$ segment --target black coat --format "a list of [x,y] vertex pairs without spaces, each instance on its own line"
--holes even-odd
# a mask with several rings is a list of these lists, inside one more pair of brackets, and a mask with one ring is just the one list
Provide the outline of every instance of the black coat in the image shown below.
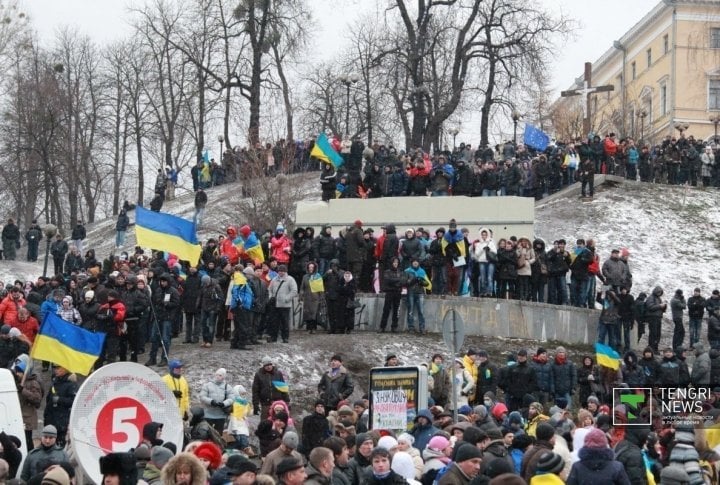
[[3,227],[2,233],[2,240],[11,240],[15,241],[20,239],[20,232],[18,226],[15,224],[8,224]]
[[578,453],[580,461],[574,463],[566,482],[567,485],[603,485],[607,484],[622,485],[630,485],[630,481],[621,463],[615,460],[613,450],[609,448],[597,448],[583,447]]
[[313,413],[305,417],[302,422],[302,446],[301,451],[307,456],[311,450],[322,445],[325,439],[331,435],[328,421],[325,415],[314,412]]
[[196,273],[194,274],[189,274],[186,279],[182,284],[183,289],[182,304],[182,310],[187,313],[199,313],[199,302],[201,282],[200,276]]
[[82,240],[86,239],[86,230],[84,226],[80,224],[78,224],[73,230],[71,234],[71,239],[74,240]]
[[284,383],[285,379],[283,375],[277,368],[273,367],[272,372],[266,372],[263,367],[257,371],[254,377],[252,387],[252,400],[255,411],[258,413],[260,405],[268,405],[277,400],[282,400],[289,404],[289,394],[281,392],[274,387],[272,381],[280,381]]
[[128,229],[130,221],[125,211],[121,211],[118,217],[116,224],[116,231],[125,231]]
[[56,240],[51,243],[50,252],[53,258],[64,259],[66,254],[69,249],[67,242],[64,240]]
[[522,398],[525,394],[532,393],[537,389],[536,375],[534,369],[527,363],[520,363],[508,368],[507,373],[506,391],[511,396],[515,398]]
[[[53,424],[57,429],[59,434],[63,434],[67,431],[70,417],[70,412],[78,389],[76,383],[70,380],[70,373],[62,377],[54,377],[52,381],[52,386],[47,394],[44,415],[44,424],[47,425]],[[58,397],[57,402],[52,399],[56,396]]]
[[337,408],[338,402],[347,398],[351,395],[354,389],[354,384],[351,377],[345,368],[341,366],[338,371],[334,376],[330,374],[330,371],[324,373],[318,385],[318,391],[320,398],[324,402],[326,410],[333,410]]

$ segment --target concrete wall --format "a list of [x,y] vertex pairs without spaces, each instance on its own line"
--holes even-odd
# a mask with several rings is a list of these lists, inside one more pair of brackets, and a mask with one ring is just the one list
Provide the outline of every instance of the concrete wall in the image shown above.
[[[555,340],[568,343],[585,344],[594,344],[597,336],[597,324],[600,312],[596,310],[582,309],[573,307],[486,298],[452,297],[426,296],[424,306],[427,332],[442,333],[442,323],[447,310],[454,309],[462,317],[465,327],[465,335],[529,339],[542,341]],[[356,328],[361,331],[365,330],[378,331],[384,302],[384,295],[360,294],[359,298],[364,306],[356,310]],[[403,302],[400,307],[399,329],[403,331],[406,327],[406,308]],[[295,312],[296,328],[302,314],[298,307]],[[390,330],[390,320],[386,329]]]
[[534,199],[519,197],[475,197],[456,196],[452,197],[393,197],[373,199],[335,199],[328,202],[317,201],[297,203],[295,222],[297,226],[314,227],[317,234],[322,226],[327,224],[332,226],[334,235],[357,219],[362,220],[365,228],[372,228],[377,232],[382,225],[389,223],[395,224],[399,235],[408,227],[416,228],[422,226],[432,234],[438,226],[447,228],[450,218],[456,219],[459,228],[466,227],[470,230],[470,234],[475,237],[480,227],[486,227],[494,231],[494,240],[513,235],[519,237],[524,236],[532,239],[534,232]]

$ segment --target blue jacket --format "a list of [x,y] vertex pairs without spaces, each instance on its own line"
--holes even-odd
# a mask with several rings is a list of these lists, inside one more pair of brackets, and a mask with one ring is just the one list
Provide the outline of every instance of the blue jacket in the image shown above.
[[545,392],[553,392],[554,388],[553,383],[553,379],[552,366],[550,362],[543,363],[533,360],[530,364],[535,371],[538,390]]
[[[415,419],[415,425],[411,433],[415,439],[413,446],[419,450],[424,450],[428,442],[434,435],[440,431],[439,429],[432,425],[433,416],[428,409],[421,409]],[[430,424],[422,426],[417,422],[420,417],[425,417]]]

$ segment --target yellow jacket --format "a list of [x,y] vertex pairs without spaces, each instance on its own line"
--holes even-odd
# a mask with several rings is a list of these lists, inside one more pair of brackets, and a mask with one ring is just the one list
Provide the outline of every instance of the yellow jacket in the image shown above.
[[184,376],[177,378],[174,377],[169,373],[162,377],[162,379],[171,391],[181,391],[181,397],[177,399],[180,416],[183,419],[189,411],[190,407],[190,395],[188,383]]
[[536,429],[538,424],[549,420],[548,416],[541,414],[537,415],[526,424],[526,434],[534,438],[536,437]]
[[469,372],[473,382],[475,385],[473,391],[468,396],[468,400],[471,404],[475,399],[475,395],[477,387],[478,373],[478,368],[473,360],[468,356],[466,355],[462,357],[463,367]]

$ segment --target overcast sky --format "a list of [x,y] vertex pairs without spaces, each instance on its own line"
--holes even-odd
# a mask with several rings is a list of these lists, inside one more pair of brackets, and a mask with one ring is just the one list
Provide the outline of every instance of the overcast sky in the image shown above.
[[[584,62],[596,60],[619,38],[657,4],[661,0],[606,0],[599,2],[592,0],[537,0],[551,11],[564,13],[577,21],[580,26],[575,37],[565,45],[558,46],[555,60],[551,66],[552,86],[556,93],[569,87],[577,77],[582,75]],[[144,0],[25,0],[25,5],[42,40],[50,40],[59,27],[73,25],[101,44],[129,35],[130,29],[127,22],[127,5],[140,3]],[[319,58],[332,58],[344,45],[343,34],[358,14],[369,9],[382,10],[389,0],[306,0],[309,4],[316,22],[311,30],[315,33],[313,50]],[[464,133],[477,133],[476,122],[470,119],[461,128]]]

